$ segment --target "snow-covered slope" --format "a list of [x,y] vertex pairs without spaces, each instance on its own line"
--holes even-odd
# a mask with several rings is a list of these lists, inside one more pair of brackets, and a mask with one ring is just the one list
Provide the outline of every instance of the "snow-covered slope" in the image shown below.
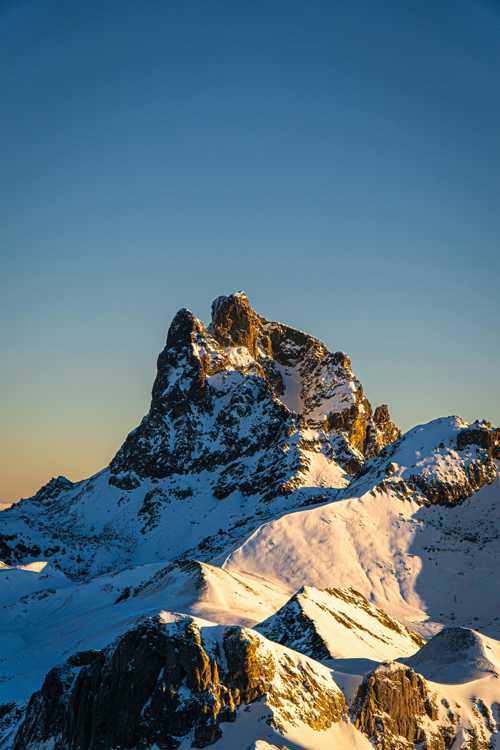
[[500,458],[500,430],[494,430],[487,421],[478,421],[469,425],[459,417],[454,416],[446,418],[440,418],[414,428],[383,449],[377,457],[367,462],[349,487],[348,495],[360,494],[371,489],[378,484],[386,489],[390,488],[403,496],[411,495],[424,501],[444,505],[452,505],[463,500],[486,484],[493,483],[497,473],[495,458]]
[[358,592],[351,588],[332,588],[321,590],[306,586],[300,589],[281,609],[257,627],[259,631],[271,639],[300,651],[320,660],[346,658],[364,658],[378,661],[389,660],[412,654],[422,646],[424,639],[370,603]]
[[372,490],[364,495],[289,514],[263,525],[225,559],[223,567],[232,572],[244,572],[278,581],[294,590],[306,585],[322,588],[351,586],[376,605],[404,623],[426,635],[432,634],[440,624],[457,624],[477,628],[497,638],[500,634],[500,591],[497,574],[500,567],[500,485],[498,478],[455,507],[425,506],[411,496],[403,496],[389,488]]
[[52,665],[60,662],[76,651],[101,648],[147,615],[153,616],[162,611],[179,611],[224,624],[251,625],[265,618],[278,609],[289,596],[289,591],[278,585],[273,586],[264,579],[232,573],[204,563],[192,561],[179,564],[152,564],[126,569],[117,574],[101,576],[84,583],[76,583],[49,567],[0,568],[0,705],[12,699],[22,703],[37,688]]
[[474,630],[458,627],[447,627],[436,635],[421,649],[405,662],[428,679],[442,683],[453,683],[458,684],[478,680],[490,675],[500,679],[500,643],[496,640],[489,638]]

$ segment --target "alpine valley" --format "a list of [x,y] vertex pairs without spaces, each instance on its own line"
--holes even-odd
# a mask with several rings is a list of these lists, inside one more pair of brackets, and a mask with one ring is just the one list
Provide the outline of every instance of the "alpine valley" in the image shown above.
[[176,313],[159,359],[149,412],[127,438],[108,467],[88,479],[74,483],[61,476],[52,479],[34,495],[0,512],[0,748],[4,750],[171,750],[208,747],[218,750],[363,750],[500,750],[500,431],[484,420],[468,424],[458,416],[441,417],[401,434],[385,405],[372,408],[345,352],[331,352],[312,335],[266,319],[253,310],[244,292],[215,299],[208,327],[185,308]]

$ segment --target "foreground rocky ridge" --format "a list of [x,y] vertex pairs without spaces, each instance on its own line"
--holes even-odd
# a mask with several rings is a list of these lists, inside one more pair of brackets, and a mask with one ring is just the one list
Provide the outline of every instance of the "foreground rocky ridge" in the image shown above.
[[[406,664],[394,662],[381,664],[363,678],[351,707],[351,717],[357,728],[367,735],[376,747],[385,750],[405,750],[409,748],[422,747],[438,750],[457,747],[466,750],[488,750],[495,747],[500,735],[500,707],[497,683],[500,676],[500,644],[485,638],[475,631],[463,628],[445,628],[413,656],[405,660]],[[416,670],[419,666],[424,668],[425,677]],[[484,651],[489,651],[491,661],[484,658]],[[434,681],[430,682],[427,677],[431,669]],[[453,671],[449,670],[453,660]]]
[[180,747],[183,737],[188,737],[191,747],[199,748],[215,743],[223,734],[221,724],[236,721],[238,708],[262,700],[267,709],[267,723],[279,730],[283,723],[303,724],[317,731],[326,731],[334,724],[347,719],[347,708],[342,694],[325,669],[308,659],[273,645],[254,632],[236,627],[223,629],[200,624],[188,619],[181,619],[166,625],[157,620],[150,620],[129,631],[105,651],[89,651],[77,654],[48,674],[40,690],[32,696],[14,741],[14,750],[27,750],[48,743],[57,750],[69,747],[90,750],[101,748],[144,748],[153,746],[166,750]]
[[[84,750],[157,747],[163,750],[181,748],[222,747],[226,732],[232,748],[238,723],[252,721],[256,742],[276,737],[291,738],[298,732],[317,733],[338,747],[370,748],[366,738],[379,750],[408,750],[425,747],[431,750],[489,750],[500,733],[500,704],[491,700],[491,682],[499,678],[499,663],[482,664],[482,674],[476,673],[470,690],[456,691],[456,686],[428,681],[408,664],[386,661],[359,678],[359,685],[347,703],[330,670],[314,660],[265,639],[254,630],[237,627],[220,627],[204,621],[172,615],[145,619],[105,649],[79,652],[48,673],[39,691],[33,694],[26,708],[15,717],[12,750],[31,750],[49,746],[57,750],[72,748]],[[458,645],[457,661],[482,639],[472,631],[457,628],[443,631],[408,661],[427,662],[426,649],[438,655],[431,661],[437,674],[447,663],[439,657],[441,642]],[[242,715],[249,710],[255,714],[244,720]]]

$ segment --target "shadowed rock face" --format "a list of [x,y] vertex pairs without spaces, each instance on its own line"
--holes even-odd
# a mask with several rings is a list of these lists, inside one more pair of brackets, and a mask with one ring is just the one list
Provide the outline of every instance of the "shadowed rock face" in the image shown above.
[[153,389],[150,410],[137,429],[130,434],[111,464],[111,483],[126,489],[137,486],[141,477],[165,478],[173,474],[195,473],[223,465],[284,443],[296,428],[294,419],[285,406],[276,400],[257,366],[244,374],[234,369],[222,347],[209,333],[203,323],[187,310],[181,310],[175,317],[170,327],[165,348],[158,358],[158,370]]
[[34,749],[48,742],[57,750],[108,750],[112,748],[148,748],[155,745],[162,750],[173,750],[179,746],[183,737],[191,735],[193,748],[212,744],[222,735],[221,722],[236,721],[238,706],[263,699],[276,710],[276,721],[280,716],[294,720],[297,716],[289,714],[289,700],[301,702],[300,721],[318,729],[327,728],[345,716],[346,706],[340,691],[319,684],[311,668],[295,664],[285,655],[280,663],[257,634],[239,627],[226,628],[221,641],[207,645],[197,625],[188,618],[165,626],[154,620],[149,620],[121,636],[108,650],[79,653],[48,673],[41,689],[32,696],[23,721],[15,737],[14,750]]
[[489,458],[500,460],[500,428],[492,428],[490,423],[484,422],[477,422],[468,428],[463,430],[457,437],[457,449],[462,450],[469,445],[475,445],[487,451]]
[[302,588],[277,612],[258,626],[257,629],[267,637],[282,644],[298,650],[320,661],[328,659],[332,656],[323,638],[320,634],[313,620],[306,615],[301,604],[301,597],[305,596]]
[[429,481],[424,477],[416,475],[411,478],[409,482],[410,486],[422,492],[427,500],[436,505],[450,506],[458,504],[476,492],[484,486],[493,482],[496,476],[496,468],[493,462],[480,459],[465,469],[465,476],[462,481],[454,482],[445,482],[434,480]]
[[52,739],[59,748],[70,747],[86,749],[121,747],[146,747],[156,743],[160,748],[175,748],[180,743],[175,739],[194,730],[195,746],[201,747],[216,740],[220,735],[218,721],[233,719],[238,697],[220,682],[217,662],[209,657],[203,646],[198,629],[188,622],[168,633],[155,623],[149,622],[123,635],[113,647],[86,660],[78,656],[48,673],[41,690],[32,697],[25,719],[16,736],[15,750],[32,747]]

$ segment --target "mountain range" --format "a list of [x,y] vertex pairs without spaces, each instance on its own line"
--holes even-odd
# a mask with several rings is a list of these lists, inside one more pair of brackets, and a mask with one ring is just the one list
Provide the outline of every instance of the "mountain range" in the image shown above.
[[78,483],[59,475],[35,494],[0,512],[0,744],[1,750],[101,750],[131,748],[170,750],[204,747],[238,750],[379,748],[383,750],[482,750],[500,748],[500,516],[500,431],[483,419],[469,424],[457,416],[440,417],[401,434],[386,405],[371,406],[345,352],[331,352],[315,337],[257,314],[243,291],[215,299],[209,326],[184,308],[173,319],[158,361],[150,408],[105,469]]

